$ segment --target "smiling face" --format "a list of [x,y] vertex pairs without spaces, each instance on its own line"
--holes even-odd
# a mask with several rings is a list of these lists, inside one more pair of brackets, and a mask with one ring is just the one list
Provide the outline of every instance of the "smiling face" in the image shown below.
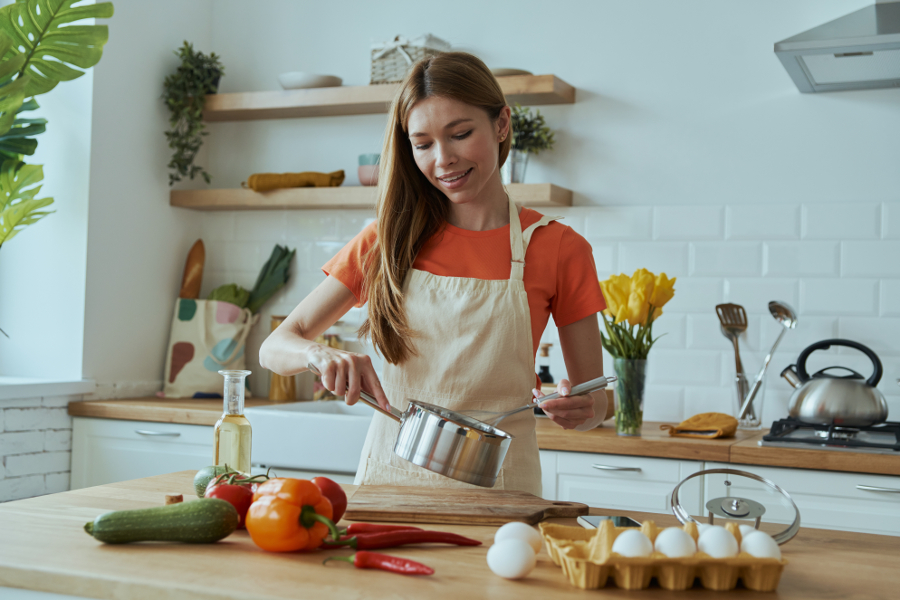
[[500,142],[509,134],[510,112],[505,106],[498,119],[492,121],[485,110],[450,98],[433,96],[415,104],[409,113],[407,129],[413,156],[418,167],[429,181],[456,205],[476,201],[484,190],[493,185],[500,186],[499,165]]

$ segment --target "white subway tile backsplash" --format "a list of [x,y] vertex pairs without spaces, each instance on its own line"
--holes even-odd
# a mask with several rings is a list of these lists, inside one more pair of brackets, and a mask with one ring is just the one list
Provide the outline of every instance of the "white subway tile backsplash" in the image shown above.
[[672,314],[666,313],[664,308],[664,314],[654,321],[652,332],[653,338],[659,340],[653,345],[653,349],[663,348],[676,349],[683,349],[686,345],[686,322],[687,316],[683,314]]
[[286,224],[286,239],[291,245],[300,242],[313,243],[317,241],[339,241],[341,237],[339,230],[340,212],[328,210],[304,210],[288,212]]
[[877,241],[873,242],[842,242],[841,272],[843,277],[900,277],[900,241]]
[[67,451],[71,450],[72,440],[72,429],[61,429],[59,430],[48,430],[44,431],[44,445],[43,449],[45,452],[62,451]]
[[15,477],[3,479],[0,488],[0,502],[3,502],[37,496],[45,493],[45,478],[43,474],[20,477]]
[[900,238],[900,202],[895,203],[883,203],[883,220],[882,237],[886,239],[896,239]]
[[687,240],[724,239],[724,208],[720,206],[657,206],[653,210],[654,239],[663,240]]
[[232,211],[214,211],[203,214],[205,215],[201,221],[201,238],[205,245],[211,242],[228,242],[236,240],[236,227],[235,225],[237,213]]
[[725,289],[725,295],[726,301],[742,305],[749,314],[758,313],[769,314],[768,305],[769,301],[775,300],[785,302],[795,308],[798,304],[799,284],[797,279],[741,279],[735,278],[726,280]]
[[894,279],[892,280],[881,280],[881,288],[880,305],[881,309],[880,314],[883,316],[900,316],[900,280]]
[[[805,315],[799,316],[794,329],[786,331],[776,353],[791,353],[794,359],[805,348],[818,341],[838,337],[838,317],[824,317]],[[762,349],[768,350],[774,343],[780,332],[784,330],[783,326],[773,319],[763,319],[762,336]]]
[[5,431],[27,431],[41,429],[59,429],[71,427],[71,419],[65,408],[32,408],[27,409],[5,409]]
[[675,384],[710,385],[718,385],[720,377],[720,364],[718,352],[706,351],[669,350],[660,348],[652,350],[648,362],[648,383],[668,385]]
[[[715,350],[724,352],[729,356],[733,356],[733,342],[723,334],[720,322],[715,312],[711,312],[707,314],[693,314],[687,316],[687,348],[691,350]],[[739,343],[742,351],[747,350],[754,350],[758,348],[760,334],[759,317],[748,315],[748,326],[746,332],[739,337]]]
[[800,284],[800,297],[799,308],[801,316],[807,314],[828,316],[849,315],[877,315],[878,295],[878,281],[871,279],[801,279]]
[[669,278],[686,275],[688,271],[688,243],[658,242],[647,242],[645,243],[621,243],[619,254],[619,271],[629,275],[639,268],[645,268],[657,274],[665,272]]
[[44,440],[43,432],[39,431],[8,432],[0,433],[0,457],[15,454],[42,452]]
[[6,473],[7,477],[16,477],[28,475],[49,473],[65,471],[69,471],[71,462],[71,452],[43,452],[41,453],[12,455],[6,457],[5,462]]
[[675,297],[663,308],[667,312],[713,312],[716,306],[724,301],[724,279],[680,276],[675,283]]
[[46,493],[49,494],[69,491],[70,487],[70,475],[67,471],[63,473],[50,473],[45,476],[45,481]]
[[646,385],[643,404],[643,420],[648,421],[656,421],[679,422],[683,420],[684,389],[679,387]]
[[349,241],[357,235],[372,219],[370,210],[348,210],[342,212],[339,222],[339,233],[341,240]]
[[599,280],[607,279],[610,275],[618,273],[618,244],[603,243],[599,241],[589,242],[591,243],[594,261]]
[[859,318],[853,317],[840,317],[838,327],[839,337],[856,341],[868,346],[878,354],[885,352],[891,352],[900,353],[900,318],[888,317]]
[[[206,245],[206,268],[215,271],[249,271],[258,273],[272,251],[270,246],[263,256],[258,242],[213,242]],[[223,283],[233,283],[229,281]]]
[[321,272],[321,268],[343,248],[345,244],[340,242],[316,242],[310,249],[310,272]]
[[767,242],[764,247],[764,272],[765,276],[786,277],[811,276],[823,277],[828,276],[838,276],[840,272],[840,242],[823,242],[805,241],[803,242]]
[[691,244],[691,262],[690,275],[695,276],[762,276],[762,244],[758,242],[698,242]]
[[880,237],[881,231],[881,204],[856,202],[852,203],[818,204],[803,205],[802,214],[802,239],[829,239],[836,240],[859,239],[876,239]]
[[800,239],[800,205],[737,205],[726,207],[726,239],[736,240]]
[[600,238],[608,240],[635,240],[650,239],[652,232],[652,209],[648,207],[599,207],[595,209],[586,217],[585,226],[585,237]]
[[712,412],[716,412],[728,414],[733,414],[736,409],[732,391],[721,387],[686,387],[684,395],[684,418],[701,413]]
[[[235,239],[239,242],[260,242],[263,247],[269,247],[265,255],[267,259],[275,244],[285,245],[286,237],[286,211],[280,210],[267,210],[263,211],[236,211],[235,224],[236,232]],[[270,245],[262,244],[264,241]]]

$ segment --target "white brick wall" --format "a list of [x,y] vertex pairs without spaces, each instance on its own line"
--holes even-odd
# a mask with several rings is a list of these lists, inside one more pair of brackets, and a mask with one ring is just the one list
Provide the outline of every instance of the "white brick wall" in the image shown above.
[[66,412],[69,401],[78,400],[81,396],[50,396],[52,397],[0,400],[0,502],[59,492],[68,490],[71,455],[72,420]]
[[[880,356],[886,369],[880,388],[889,400],[893,420],[900,420],[900,344],[900,203],[850,203],[832,204],[746,204],[715,206],[583,206],[545,210],[559,216],[592,243],[599,278],[643,267],[677,277],[676,293],[656,328],[656,334],[667,333],[652,352],[644,418],[651,420],[680,420],[703,410],[731,411],[734,398],[732,387],[734,361],[730,343],[720,333],[713,307],[724,300],[744,304],[749,316],[749,329],[741,339],[744,366],[753,377],[780,328],[767,312],[767,301],[776,299],[790,302],[799,313],[799,326],[786,335],[769,371],[763,418],[769,422],[785,415],[791,389],[777,374],[810,343],[831,337],[846,337],[871,346]],[[287,287],[265,309],[261,323],[267,324],[269,314],[287,314],[323,277],[318,269],[372,218],[367,210],[308,211],[204,214],[203,234],[214,269],[205,277],[203,294],[221,284],[234,281],[252,286],[256,270],[277,242],[298,248],[295,270]],[[260,325],[250,336],[247,353],[250,369],[258,372],[257,355],[268,328]],[[824,365],[845,363],[867,373],[866,360],[849,351],[837,356],[823,356]],[[566,371],[558,345],[551,351],[552,372],[559,377]],[[250,376],[254,393],[266,394],[267,380]],[[544,340],[555,341],[556,332],[548,329]],[[227,256],[213,257],[220,247]],[[246,249],[257,262],[247,261]],[[242,255],[234,262],[228,257]]]

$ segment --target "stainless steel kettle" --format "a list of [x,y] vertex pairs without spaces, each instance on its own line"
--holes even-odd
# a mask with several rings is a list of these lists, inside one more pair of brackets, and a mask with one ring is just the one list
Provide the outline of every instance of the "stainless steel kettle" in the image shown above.
[[[795,365],[790,365],[780,373],[795,389],[789,404],[789,415],[805,423],[857,427],[863,427],[883,422],[887,419],[888,409],[885,399],[876,386],[882,377],[883,369],[881,361],[873,351],[860,343],[842,339],[829,339],[812,344],[801,352]],[[811,352],[828,349],[832,346],[843,346],[860,350],[872,361],[874,369],[868,380],[850,368],[835,366],[822,369],[811,376],[807,373],[806,362]],[[843,369],[850,373],[842,376],[827,373],[831,369]]]

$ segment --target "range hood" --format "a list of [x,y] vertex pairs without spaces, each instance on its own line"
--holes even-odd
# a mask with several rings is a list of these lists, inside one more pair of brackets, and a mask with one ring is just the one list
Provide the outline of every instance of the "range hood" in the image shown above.
[[800,91],[806,93],[900,87],[900,1],[877,3],[776,43],[773,49]]

